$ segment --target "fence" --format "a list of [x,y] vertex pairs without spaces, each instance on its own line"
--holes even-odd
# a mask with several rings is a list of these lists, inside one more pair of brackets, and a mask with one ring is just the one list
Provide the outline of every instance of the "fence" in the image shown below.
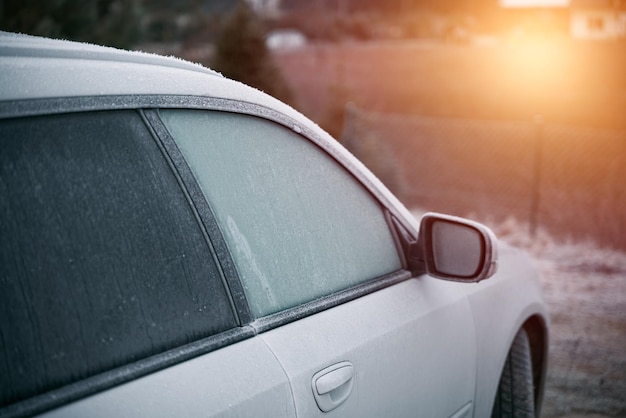
[[341,142],[367,165],[407,206],[482,219],[501,220],[511,216],[528,225],[531,234],[539,227],[558,237],[579,240],[591,238],[603,246],[626,250],[626,131],[606,130],[551,124],[538,119],[527,122],[488,121],[435,118],[370,112],[348,105]]

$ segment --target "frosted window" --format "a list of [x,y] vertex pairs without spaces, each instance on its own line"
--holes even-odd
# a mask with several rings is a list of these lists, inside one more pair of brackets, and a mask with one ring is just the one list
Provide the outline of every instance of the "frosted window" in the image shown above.
[[219,272],[190,207],[172,172],[139,115],[133,111],[109,111],[4,120],[0,124],[0,386],[0,408],[11,403],[197,340],[236,326],[236,322]]
[[249,116],[220,112],[177,110],[164,110],[162,116],[185,156],[215,212],[240,273],[253,313],[258,317],[298,305],[400,269],[401,265],[394,243],[379,203],[342,167],[316,146],[297,134],[275,123]]

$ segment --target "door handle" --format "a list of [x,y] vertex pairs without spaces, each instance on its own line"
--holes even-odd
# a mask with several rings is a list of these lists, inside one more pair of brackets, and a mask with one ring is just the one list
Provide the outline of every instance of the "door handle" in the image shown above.
[[322,370],[315,374],[312,379],[312,388],[314,397],[319,408],[324,412],[328,412],[336,408],[344,402],[348,397],[352,390],[354,382],[354,369],[352,364],[346,361],[333,365]]

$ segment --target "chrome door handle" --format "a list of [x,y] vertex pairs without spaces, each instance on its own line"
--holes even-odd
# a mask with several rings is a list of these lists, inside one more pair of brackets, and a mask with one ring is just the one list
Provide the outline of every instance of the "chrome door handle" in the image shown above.
[[312,379],[312,386],[313,394],[319,408],[324,412],[331,411],[343,403],[348,397],[352,391],[354,380],[353,381],[354,373],[353,365],[349,362],[341,362],[326,368],[314,375]]

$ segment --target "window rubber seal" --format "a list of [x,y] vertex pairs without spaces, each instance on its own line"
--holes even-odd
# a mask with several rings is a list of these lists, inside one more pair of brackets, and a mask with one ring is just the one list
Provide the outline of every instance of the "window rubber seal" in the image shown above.
[[306,303],[295,307],[259,318],[249,325],[254,329],[256,335],[329,309],[346,303],[375,292],[407,280],[413,277],[412,273],[404,269],[401,269],[381,277],[374,278],[365,282],[352,287]]

